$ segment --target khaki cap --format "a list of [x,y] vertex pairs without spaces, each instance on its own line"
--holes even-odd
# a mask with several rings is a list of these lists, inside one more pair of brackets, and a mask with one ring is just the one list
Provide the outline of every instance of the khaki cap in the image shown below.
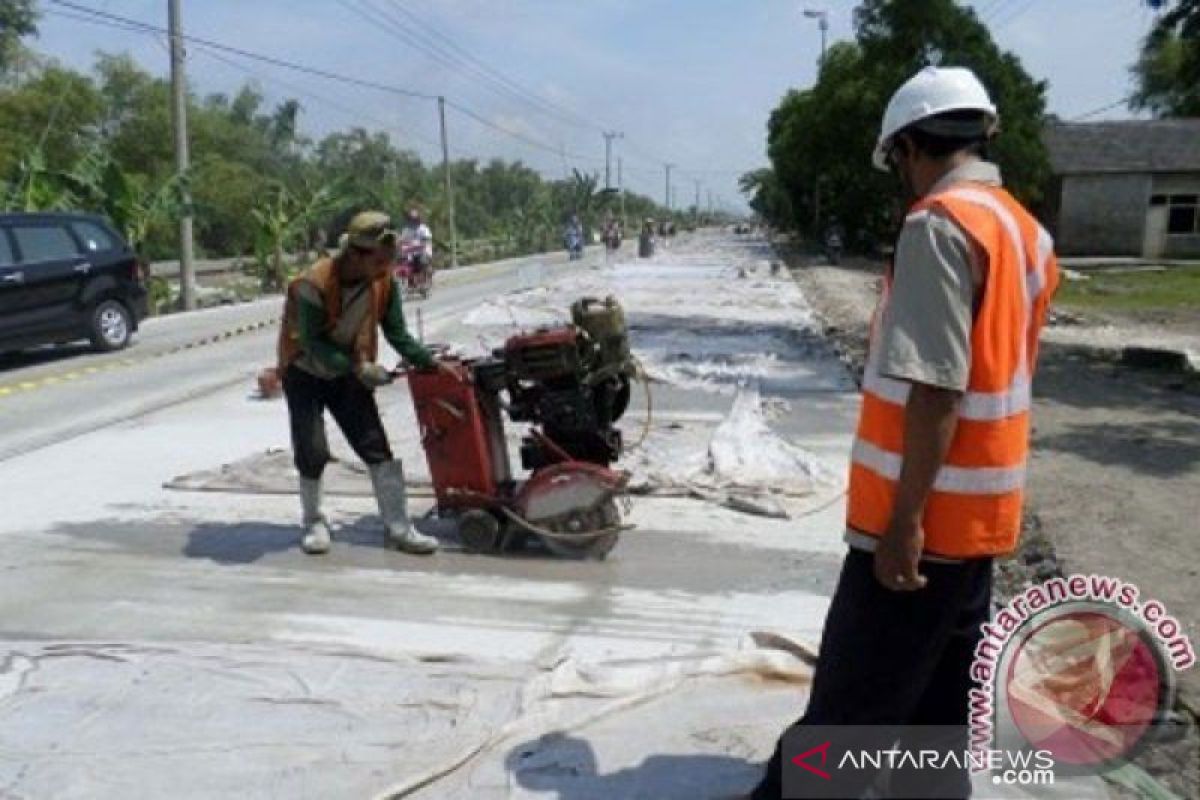
[[347,244],[356,248],[368,250],[373,250],[383,246],[394,247],[399,239],[398,234],[392,227],[390,216],[385,213],[376,211],[365,211],[357,214],[351,219],[345,234]]

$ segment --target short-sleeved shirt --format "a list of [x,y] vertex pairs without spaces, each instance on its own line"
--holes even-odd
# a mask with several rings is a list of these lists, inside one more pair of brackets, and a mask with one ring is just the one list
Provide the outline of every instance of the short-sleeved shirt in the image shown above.
[[[909,214],[896,247],[891,294],[886,312],[880,321],[879,372],[889,377],[960,391],[966,390],[971,361],[970,342],[978,289],[982,286],[983,268],[966,233],[955,222],[936,209]],[[962,181],[1001,185],[1000,170],[990,162],[973,161],[950,171],[933,186],[931,195]]]

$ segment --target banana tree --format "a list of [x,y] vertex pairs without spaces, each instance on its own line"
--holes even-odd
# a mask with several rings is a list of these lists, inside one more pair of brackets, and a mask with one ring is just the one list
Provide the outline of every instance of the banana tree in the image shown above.
[[70,191],[61,184],[56,173],[47,167],[43,152],[39,149],[35,149],[21,158],[17,166],[13,179],[3,186],[1,202],[4,210],[32,212],[37,211],[69,209],[74,203],[74,197]]
[[312,225],[335,210],[343,201],[343,191],[340,184],[328,185],[315,190],[303,186],[294,191],[281,183],[274,183],[267,192],[263,201],[250,212],[256,223],[255,253],[260,279],[265,290],[281,290],[287,282],[285,255],[288,248],[300,243]]
[[86,208],[106,215],[122,233],[134,251],[141,255],[150,232],[154,226],[177,218],[185,208],[187,176],[176,174],[155,186],[147,178],[135,175],[122,168],[106,151],[97,147],[85,155],[70,171],[57,173],[58,182],[67,189],[76,207]]

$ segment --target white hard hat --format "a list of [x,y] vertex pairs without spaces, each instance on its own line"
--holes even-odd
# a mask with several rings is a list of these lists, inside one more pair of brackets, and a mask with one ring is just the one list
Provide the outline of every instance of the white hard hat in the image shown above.
[[886,151],[893,136],[899,131],[920,120],[951,111],[981,111],[990,118],[990,128],[994,129],[998,113],[984,86],[970,69],[959,67],[941,67],[927,66],[903,84],[890,99],[883,118],[880,135],[873,153],[873,163],[879,169],[887,171]]

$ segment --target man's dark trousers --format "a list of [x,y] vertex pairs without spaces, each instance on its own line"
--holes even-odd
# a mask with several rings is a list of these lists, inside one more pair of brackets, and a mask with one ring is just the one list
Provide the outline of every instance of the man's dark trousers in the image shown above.
[[289,410],[291,434],[295,464],[300,475],[309,479],[319,479],[330,458],[323,412],[328,409],[354,451],[363,462],[370,465],[391,461],[393,456],[373,392],[352,375],[329,379],[318,378],[295,365],[285,371],[283,386]]
[[[929,579],[925,589],[902,593],[887,589],[873,577],[874,554],[853,548],[847,553],[827,617],[808,706],[798,725],[925,725],[966,726],[968,721],[968,694],[972,686],[970,668],[981,633],[980,627],[989,617],[993,560],[986,558],[953,563],[921,562],[920,572]],[[767,774],[751,796],[754,800],[782,798],[782,739],[768,765]],[[969,797],[969,776],[960,774],[955,790]],[[905,791],[892,783],[899,795]]]

